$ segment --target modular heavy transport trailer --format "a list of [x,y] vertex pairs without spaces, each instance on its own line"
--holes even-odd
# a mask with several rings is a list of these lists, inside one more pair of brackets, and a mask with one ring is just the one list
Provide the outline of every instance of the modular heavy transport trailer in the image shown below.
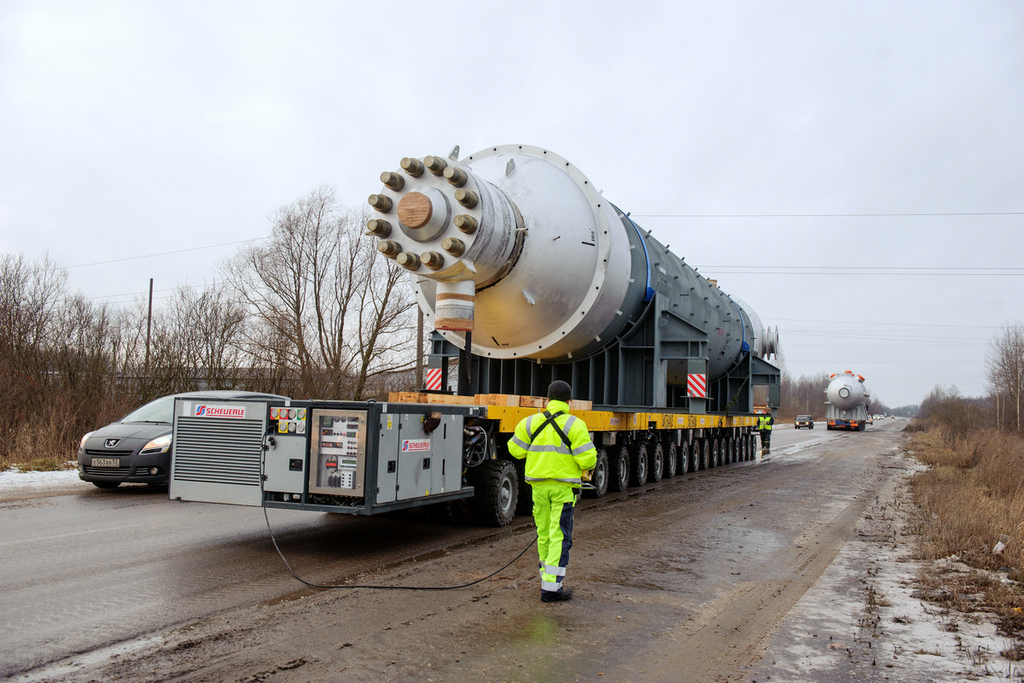
[[590,490],[592,496],[688,471],[754,457],[755,399],[773,414],[779,406],[781,371],[767,360],[778,353],[778,331],[763,327],[751,308],[726,294],[600,194],[578,168],[547,149],[505,144],[460,159],[457,147],[446,157],[402,158],[399,169],[381,173],[382,188],[368,199],[375,212],[366,229],[381,254],[409,272],[424,319],[434,329],[425,384],[435,393],[397,394],[380,403],[321,400],[235,404],[178,405],[170,495],[181,499],[367,514],[440,503],[469,509],[478,521],[505,525],[529,499],[506,445],[518,422],[541,407],[550,382],[560,379],[572,385],[572,412],[587,423],[599,452]]
[[[535,412],[544,399],[513,396],[478,396],[468,401],[458,397],[422,394],[423,403],[250,400],[201,401],[182,399],[176,401],[170,497],[174,499],[364,515],[466,500],[464,509],[475,523],[507,525],[527,499],[516,462],[509,458],[506,443],[520,420]],[[690,415],[676,412],[622,412],[591,409],[573,400],[570,412],[584,419],[592,431],[598,457],[588,494],[596,497],[685,473],[755,458],[754,416]],[[467,401],[463,404],[428,401]]]

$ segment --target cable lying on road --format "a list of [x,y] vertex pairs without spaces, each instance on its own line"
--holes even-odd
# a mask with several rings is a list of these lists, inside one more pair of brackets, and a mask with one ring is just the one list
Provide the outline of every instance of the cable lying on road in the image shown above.
[[536,542],[536,535],[532,538],[530,543],[514,558],[505,565],[488,575],[474,581],[463,584],[451,586],[423,586],[379,585],[359,585],[353,584],[335,585],[317,584],[302,578],[295,572],[279,547],[274,533],[270,523],[266,506],[263,510],[268,530],[275,549],[289,571],[296,580],[311,588],[328,589],[360,589],[401,590],[431,590],[436,591],[460,589],[475,585],[495,576],[505,570],[523,556]]

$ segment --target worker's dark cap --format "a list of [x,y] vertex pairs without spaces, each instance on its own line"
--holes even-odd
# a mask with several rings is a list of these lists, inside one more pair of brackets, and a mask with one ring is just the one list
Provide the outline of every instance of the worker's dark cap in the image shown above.
[[549,385],[547,397],[552,400],[557,400],[567,402],[571,399],[571,386],[567,383],[560,380],[556,380]]

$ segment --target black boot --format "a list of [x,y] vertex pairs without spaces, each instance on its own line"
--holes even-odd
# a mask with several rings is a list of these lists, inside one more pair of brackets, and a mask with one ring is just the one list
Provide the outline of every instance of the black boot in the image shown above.
[[572,598],[572,590],[569,586],[564,586],[558,591],[542,591],[541,598],[543,602],[552,602],[567,601]]

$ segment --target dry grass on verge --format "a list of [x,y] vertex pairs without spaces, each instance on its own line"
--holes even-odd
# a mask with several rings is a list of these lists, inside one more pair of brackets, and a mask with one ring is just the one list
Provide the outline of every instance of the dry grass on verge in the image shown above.
[[15,466],[24,471],[32,470],[49,471],[65,469],[69,467],[69,462],[76,460],[79,440],[82,435],[73,436],[69,427],[62,415],[56,411],[39,419],[36,423],[23,425],[9,435],[9,446],[6,451],[0,458],[0,472]]
[[[1019,636],[1024,635],[1024,591],[1019,584],[1024,580],[1024,440],[999,430],[980,430],[964,435],[951,435],[935,429],[911,433],[908,450],[930,469],[914,475],[911,483],[915,498],[921,509],[918,526],[922,540],[920,548],[920,559],[932,560],[954,556],[977,570],[951,583],[947,580],[941,592],[949,607],[988,610],[998,615],[1003,631]],[[927,573],[920,578],[926,586],[942,582],[939,577]],[[992,577],[1002,574],[1015,581],[1017,585],[1004,583]],[[994,552],[1000,542],[1004,547],[1001,552]]]
[[116,420],[128,413],[134,406],[134,400],[129,395],[109,400],[104,408],[92,410],[94,417],[85,422],[80,416],[84,413],[81,405],[72,401],[53,400],[34,412],[30,417],[8,427],[0,436],[0,471],[5,471],[13,467],[23,470],[52,471],[74,467],[80,440],[84,434]]

